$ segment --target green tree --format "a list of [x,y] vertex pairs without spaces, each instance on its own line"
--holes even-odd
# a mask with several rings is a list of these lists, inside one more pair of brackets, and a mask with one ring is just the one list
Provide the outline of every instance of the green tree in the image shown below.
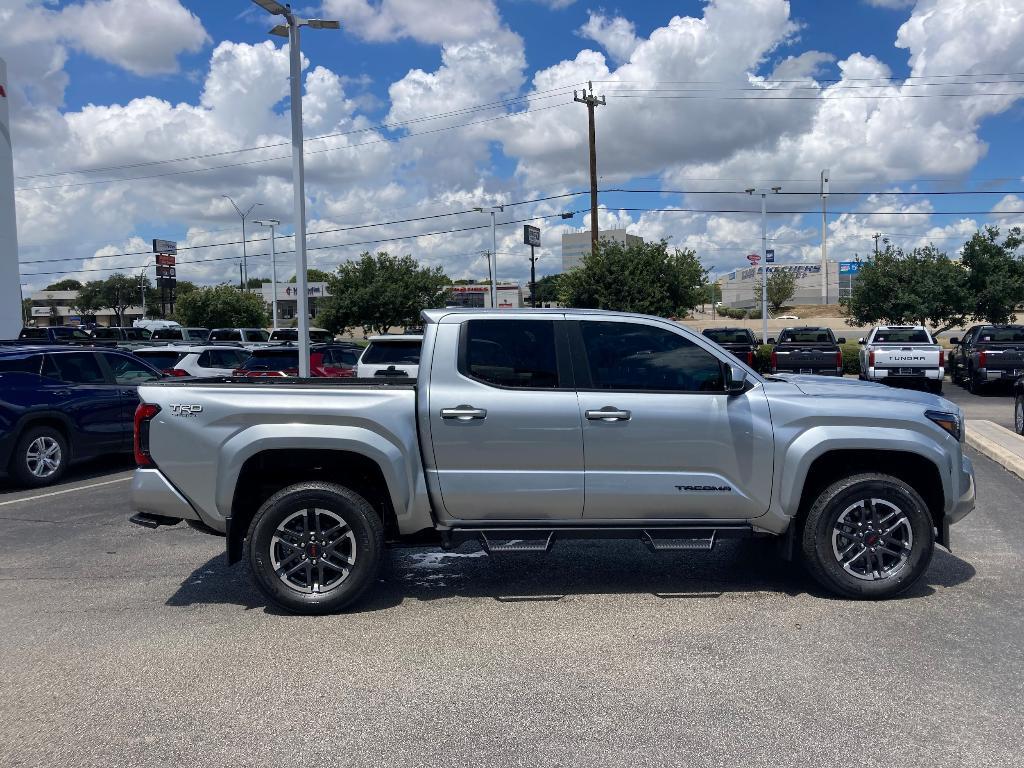
[[83,317],[93,315],[103,307],[102,290],[103,280],[85,282],[78,291],[78,295],[71,305],[75,313]]
[[608,309],[671,317],[683,316],[699,304],[707,282],[707,271],[692,250],[669,251],[665,241],[627,245],[603,240],[597,253],[584,255],[580,265],[562,274],[560,281],[560,297],[563,304],[570,307]]
[[[331,273],[314,268],[307,268],[307,282],[328,282],[332,277]],[[297,283],[296,276],[293,275],[288,282],[293,283]],[[269,280],[265,280],[264,282],[269,282]]]
[[[108,309],[114,314],[117,326],[124,326],[124,312],[127,307],[139,304],[141,299],[139,278],[121,273],[115,273],[105,280],[98,281],[96,300],[100,309]],[[148,284],[148,279],[144,279],[144,284]]]
[[250,277],[247,282],[247,287],[250,289],[260,289],[263,284],[271,283],[273,281],[268,277]]
[[854,325],[864,325],[877,323],[929,325],[936,334],[962,324],[971,310],[967,271],[962,264],[952,260],[944,253],[931,246],[905,251],[890,244],[872,260],[861,264],[850,298],[843,302],[843,312]]
[[187,326],[196,326],[209,328],[222,327],[264,327],[268,321],[266,308],[261,296],[253,293],[243,293],[233,286],[222,285],[213,287],[202,287],[188,292],[178,298],[175,313],[181,323]]
[[444,306],[450,281],[440,267],[421,267],[411,256],[395,257],[383,251],[373,255],[365,251],[358,260],[342,264],[334,275],[327,279],[330,296],[319,300],[317,320],[324,328],[335,333],[354,327],[360,327],[366,332],[386,333],[389,328],[418,324],[420,312],[424,309]]
[[[793,296],[796,290],[796,277],[791,271],[780,269],[771,269],[767,281],[767,300],[770,310],[777,313]],[[761,289],[761,280],[756,280],[754,287],[754,296],[759,308],[762,294]]]
[[539,305],[559,301],[560,293],[560,284],[561,274],[547,275],[537,280],[536,287],[536,300]]
[[1006,323],[1014,320],[1016,307],[1024,301],[1024,262],[1015,252],[1024,243],[1021,228],[1011,228],[1002,243],[998,242],[1000,231],[995,227],[987,227],[984,232],[978,232],[964,245],[962,263],[968,269],[967,288],[972,299],[970,312],[976,319],[993,323]]
[[50,291],[63,291],[80,290],[82,287],[82,283],[75,279],[66,278],[49,285],[43,290]]

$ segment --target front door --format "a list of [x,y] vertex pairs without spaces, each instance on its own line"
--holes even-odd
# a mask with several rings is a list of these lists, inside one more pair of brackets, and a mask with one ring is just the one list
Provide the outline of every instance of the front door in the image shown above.
[[548,319],[462,319],[438,323],[427,398],[431,443],[427,450],[427,479],[439,490],[447,517],[463,520],[580,520],[583,506],[583,449],[577,396],[572,386],[570,363],[563,321],[547,315]]
[[47,387],[56,394],[55,403],[59,401],[61,410],[71,421],[75,432],[73,451],[77,457],[96,454],[117,452],[123,449],[122,405],[119,389],[108,377],[97,356],[93,351],[51,352],[43,374],[56,382]]
[[724,361],[679,329],[649,321],[613,321],[582,319],[569,325],[573,344],[585,456],[585,518],[630,520],[653,519],[748,519],[767,512],[772,483],[773,441],[768,403],[760,385],[738,395],[725,394]]
[[99,352],[100,357],[108,369],[108,374],[117,386],[121,404],[120,420],[121,442],[121,450],[131,450],[132,447],[135,411],[140,401],[137,390],[138,385],[160,380],[161,376],[155,369],[129,355],[112,352]]

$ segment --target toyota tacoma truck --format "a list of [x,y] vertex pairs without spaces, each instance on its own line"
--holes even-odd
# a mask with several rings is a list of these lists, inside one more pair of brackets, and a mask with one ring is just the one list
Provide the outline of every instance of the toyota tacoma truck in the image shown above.
[[769,339],[769,343],[774,345],[770,357],[770,368],[772,373],[785,373],[812,374],[841,377],[843,373],[843,354],[839,345],[846,342],[845,338],[836,339],[831,329],[822,327],[795,327],[783,329],[776,344],[775,339]]
[[880,326],[872,329],[867,337],[858,340],[860,346],[860,378],[889,384],[902,383],[922,385],[935,394],[941,394],[945,370],[944,349],[933,338],[925,326]]
[[264,596],[290,611],[313,614],[342,610],[374,583],[387,544],[453,547],[474,539],[490,554],[545,552],[558,540],[569,538],[638,538],[656,553],[711,549],[727,537],[775,537],[783,557],[798,557],[825,589],[852,598],[885,598],[905,590],[923,576],[937,542],[949,547],[950,526],[974,508],[973,466],[963,452],[963,417],[956,405],[931,394],[852,380],[802,376],[762,376],[701,335],[658,317],[584,310],[426,310],[418,379],[280,379],[180,381],[141,386],[134,433],[133,521],[151,527],[183,521],[225,534],[228,563],[244,560]]

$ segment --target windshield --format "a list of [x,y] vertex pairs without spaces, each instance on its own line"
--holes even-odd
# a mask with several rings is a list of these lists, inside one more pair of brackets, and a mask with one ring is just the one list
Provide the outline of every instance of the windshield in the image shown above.
[[984,328],[980,330],[978,340],[981,342],[993,342],[997,343],[1018,342],[1024,342],[1024,326],[1011,326],[1004,328]]
[[779,343],[834,343],[834,337],[830,329],[826,328],[808,328],[806,329],[788,329],[783,331],[779,338]]
[[913,343],[928,344],[933,343],[926,330],[920,329],[888,329],[890,330],[876,332],[872,343]]
[[708,329],[703,332],[706,337],[720,344],[753,344],[753,339],[750,331],[743,329]]
[[362,364],[405,364],[418,365],[420,356],[421,340],[395,340],[393,341],[374,341],[369,344],[362,356],[361,360]]
[[154,367],[163,370],[172,368],[185,357],[185,353],[165,350],[152,350],[135,352],[135,356],[142,359]]
[[293,369],[298,367],[298,352],[295,348],[286,350],[256,350],[241,367],[246,370],[278,370]]

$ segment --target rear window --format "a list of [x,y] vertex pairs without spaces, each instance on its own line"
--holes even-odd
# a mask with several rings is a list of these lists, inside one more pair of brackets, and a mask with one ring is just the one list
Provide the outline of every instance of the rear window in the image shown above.
[[326,349],[323,353],[323,361],[324,365],[347,366],[354,366],[358,363],[359,355],[359,350],[351,349]]
[[270,334],[266,331],[262,329],[244,329],[245,337],[245,341],[250,342],[265,342],[269,340]]
[[154,329],[151,338],[153,340],[183,340],[183,335],[181,329],[173,328]]
[[65,339],[82,340],[86,341],[91,340],[90,336],[82,330],[69,328],[58,328],[60,327],[52,329],[55,338],[60,339]]
[[890,330],[876,332],[872,343],[911,343],[928,344],[932,343],[927,331],[923,330],[907,329],[890,329]]
[[5,373],[23,373],[40,374],[43,357],[41,354],[21,357],[0,357],[0,374]]
[[365,364],[394,364],[419,365],[421,341],[417,340],[394,340],[392,341],[372,341],[362,355],[361,362]]
[[124,331],[125,337],[130,340],[149,340],[151,336],[150,331],[140,328],[126,328]]
[[206,341],[210,334],[209,329],[201,328],[190,328],[185,330],[189,340]]
[[102,340],[111,339],[119,339],[118,329],[114,328],[106,328],[98,327],[94,329],[93,334],[94,338]]
[[47,333],[45,328],[24,328],[19,335],[19,338],[24,339],[47,339]]
[[241,367],[246,370],[282,370],[292,368],[298,368],[299,355],[297,349],[287,350],[256,350]]
[[211,331],[209,337],[209,341],[242,341],[241,332],[236,329],[222,329]]
[[810,328],[812,329],[784,330],[779,337],[779,343],[834,343],[835,339],[830,329],[824,328]]
[[135,356],[143,360],[158,369],[163,370],[172,368],[186,356],[186,353],[163,350],[154,350],[152,351],[144,351],[134,352]]
[[746,330],[718,329],[708,329],[703,332],[703,335],[715,342],[721,344],[753,344],[753,338],[750,332]]
[[1024,326],[1013,326],[1015,327],[1002,328],[998,329],[994,328],[983,328],[979,334],[978,341],[983,342],[1005,343],[1010,342],[1024,342]]

